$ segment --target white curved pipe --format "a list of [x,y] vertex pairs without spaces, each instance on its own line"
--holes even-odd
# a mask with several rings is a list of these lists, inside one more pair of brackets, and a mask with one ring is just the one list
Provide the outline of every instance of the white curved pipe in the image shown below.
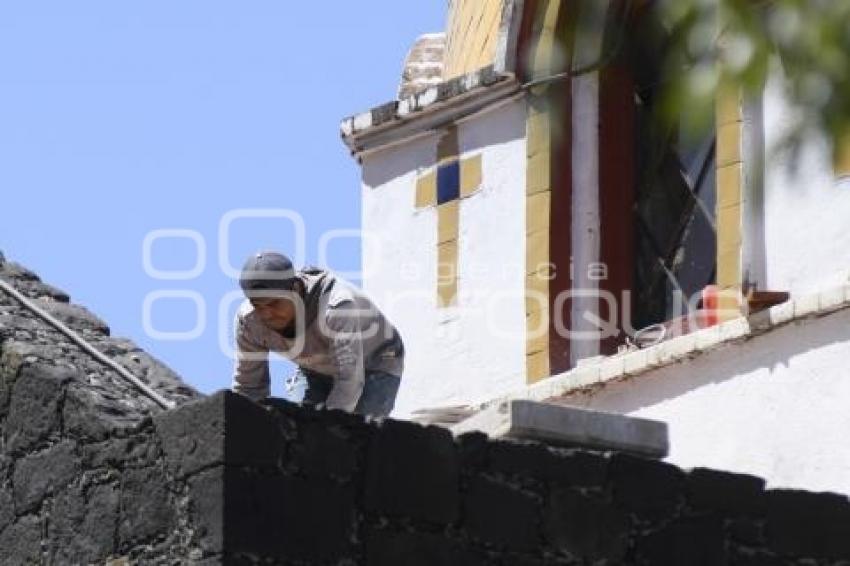
[[96,349],[73,330],[39,307],[4,280],[0,278],[0,287],[25,307],[61,332],[88,354],[115,371],[122,377],[131,383],[143,393],[165,409],[172,409],[176,407],[175,403],[165,398],[135,376],[125,368]]

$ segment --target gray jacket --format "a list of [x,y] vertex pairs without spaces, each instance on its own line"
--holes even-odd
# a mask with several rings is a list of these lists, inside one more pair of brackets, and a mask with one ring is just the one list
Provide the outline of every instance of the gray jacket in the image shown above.
[[238,311],[235,320],[237,356],[235,364],[232,390],[255,400],[260,400],[270,396],[269,352],[279,353],[301,367],[334,378],[334,386],[326,403],[327,408],[353,411],[363,390],[366,372],[380,371],[401,377],[403,369],[404,347],[399,333],[370,300],[358,289],[327,271],[315,269],[304,269],[297,274],[305,286],[303,309],[296,317],[296,331],[289,336],[268,327],[262,322],[249,301],[245,300]]

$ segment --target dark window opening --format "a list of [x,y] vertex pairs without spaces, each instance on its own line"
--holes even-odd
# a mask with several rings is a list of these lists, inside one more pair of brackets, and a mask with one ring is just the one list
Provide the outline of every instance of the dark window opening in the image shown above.
[[689,301],[716,281],[716,228],[715,131],[699,136],[685,135],[679,125],[666,123],[659,119],[661,94],[664,83],[662,70],[665,38],[663,30],[651,14],[646,14],[633,41],[632,66],[636,82],[635,90],[637,173],[634,209],[635,231],[634,237],[635,253],[632,326],[639,329],[654,324],[668,322],[686,314]]

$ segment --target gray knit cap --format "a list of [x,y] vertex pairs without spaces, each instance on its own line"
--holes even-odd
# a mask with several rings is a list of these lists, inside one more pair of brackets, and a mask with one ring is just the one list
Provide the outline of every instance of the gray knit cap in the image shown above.
[[243,267],[240,277],[240,286],[246,294],[252,291],[260,291],[275,290],[292,291],[297,278],[293,265],[290,259],[284,255],[273,251],[261,251],[248,258]]

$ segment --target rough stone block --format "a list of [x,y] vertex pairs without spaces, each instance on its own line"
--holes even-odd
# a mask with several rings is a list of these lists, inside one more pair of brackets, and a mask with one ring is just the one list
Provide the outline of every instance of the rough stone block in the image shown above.
[[435,427],[426,427],[406,422],[386,420],[373,438],[368,451],[364,504],[369,510],[442,524],[454,522],[458,516],[459,500],[459,477],[458,454],[451,435],[448,430]]
[[167,487],[164,470],[152,467],[148,468],[125,470],[121,477],[120,509],[118,531],[119,547],[120,551],[137,542],[147,541],[158,536],[170,534],[173,530],[176,518]]
[[[179,395],[190,398],[201,398],[199,394],[185,383],[176,373],[158,359],[144,351],[136,349],[123,353],[117,353],[113,356],[116,361],[125,367],[145,383],[162,392],[166,392],[172,395]],[[104,346],[110,343],[114,349],[115,341],[111,340],[98,343],[99,349],[108,349]]]
[[72,329],[78,331],[85,330],[89,330],[108,335],[110,330],[107,324],[87,309],[79,305],[69,304],[53,301],[49,301],[41,299],[34,300],[36,305]]
[[294,463],[299,470],[308,476],[330,477],[344,480],[352,476],[357,468],[357,452],[352,443],[348,441],[343,431],[338,428],[322,423],[313,423],[304,426],[301,442],[294,448]]
[[68,303],[70,299],[69,295],[60,289],[36,280],[14,280],[8,277],[4,277],[0,272],[0,277],[13,284],[14,287],[26,297],[35,299],[42,298],[63,303]]
[[750,517],[730,519],[727,525],[727,528],[730,540],[748,547],[753,548],[763,547],[765,543],[763,524],[762,518]]
[[104,467],[116,469],[122,469],[132,467],[148,467],[154,464],[159,454],[158,447],[152,435],[145,433],[141,433],[127,438],[116,438],[100,442],[83,445],[80,449],[84,467],[89,470]]
[[748,548],[734,547],[729,551],[730,563],[736,566],[787,566],[792,563],[785,559],[776,556],[766,551],[756,550]]
[[208,398],[185,405],[177,409],[160,414],[154,417],[155,432],[160,439],[169,469],[176,477],[181,478],[192,474],[206,467],[223,463],[225,459],[225,404],[228,393],[222,392]]
[[459,463],[462,468],[471,471],[477,471],[483,469],[489,463],[489,440],[486,434],[478,432],[472,432],[459,436],[456,440],[459,458]]
[[326,481],[309,481],[285,476],[263,475],[245,470],[227,468],[225,474],[225,550],[229,554],[248,553],[273,557],[279,561],[336,562],[350,553],[355,522],[355,495],[352,487],[342,487]]
[[763,479],[747,475],[727,473],[703,468],[698,468],[693,470],[688,474],[685,487],[689,505],[697,509],[710,509],[731,512],[758,514],[763,508],[763,497],[765,483]]
[[227,464],[232,466],[237,465],[275,467],[280,465],[286,448],[285,441],[278,427],[278,422],[268,409],[240,395],[227,390],[216,394],[223,397],[225,415],[224,419],[226,430],[224,446],[224,454]]
[[67,388],[62,414],[66,434],[82,440],[91,441],[102,440],[118,431],[130,429],[138,425],[141,417],[137,411],[118,400],[107,397],[103,391],[87,386],[82,383],[71,383]]
[[609,469],[612,488],[615,502],[623,508],[633,511],[650,520],[659,520],[673,515],[681,500],[684,480],[684,474],[679,468],[662,462],[620,454],[616,454],[612,457]]
[[558,449],[535,443],[523,443],[505,441],[492,443],[490,449],[490,470],[505,474],[526,476],[544,481],[568,485],[592,487],[604,485],[607,477],[608,459],[603,455],[587,451]]
[[366,564],[373,566],[483,566],[486,561],[458,543],[443,536],[425,533],[394,533],[375,530],[371,530],[366,535],[365,544]]
[[115,484],[95,485],[84,494],[79,488],[73,487],[60,494],[55,498],[48,525],[47,542],[49,553],[55,563],[77,563],[82,564],[101,563],[114,552],[114,535],[118,519],[119,491]]
[[14,452],[23,451],[44,440],[50,433],[58,431],[60,425],[59,410],[66,384],[79,376],[71,369],[36,364],[23,367],[14,385],[4,432],[7,440],[7,449]]
[[41,281],[37,274],[16,262],[4,262],[0,268],[0,275],[9,280],[34,281]]
[[724,538],[722,517],[710,515],[702,517],[679,519],[648,536],[638,542],[637,554],[641,563],[662,566],[726,566],[729,562]]
[[[21,368],[34,360],[43,359],[53,359],[61,356],[61,350],[55,347],[51,348],[10,339],[2,344],[2,355],[0,355],[0,416],[7,414],[13,388]],[[0,326],[0,337],[2,337],[2,328]],[[30,322],[29,319],[21,319]],[[18,325],[18,321],[13,324]]]
[[606,502],[592,498],[572,489],[560,488],[551,493],[546,505],[544,524],[545,537],[549,543],[559,549],[593,563],[602,559],[617,562],[623,558],[628,546],[630,522],[627,515]]
[[13,497],[11,489],[8,487],[0,487],[0,533],[13,522],[15,518]]
[[498,547],[519,551],[531,551],[539,547],[541,540],[539,528],[540,522],[539,511],[540,503],[537,497],[485,477],[475,477],[470,482],[465,500],[465,526],[468,532],[478,539]]
[[541,441],[553,444],[607,450],[619,450],[652,457],[663,457],[667,455],[669,444],[666,423],[579,408],[521,400],[512,400],[492,406],[451,428],[457,434],[479,429],[493,437],[506,437]]
[[846,496],[829,493],[817,494],[794,490],[771,490],[766,493],[766,537],[770,549],[783,555],[789,556],[823,558],[850,558],[850,503]]
[[41,536],[43,525],[40,519],[35,516],[27,515],[19,519],[0,533],[0,564],[42,564]]
[[25,457],[16,464],[13,476],[14,494],[16,509],[18,513],[26,513],[35,509],[46,496],[60,490],[73,479],[81,473],[80,460],[76,453],[76,444],[70,441],[64,441],[42,452]]
[[[195,537],[194,541],[205,555],[220,553],[224,551],[224,502],[225,498],[224,467],[217,467],[197,474],[188,480],[190,498],[189,505],[189,515],[192,523]],[[242,521],[248,521],[251,517],[244,517]]]

